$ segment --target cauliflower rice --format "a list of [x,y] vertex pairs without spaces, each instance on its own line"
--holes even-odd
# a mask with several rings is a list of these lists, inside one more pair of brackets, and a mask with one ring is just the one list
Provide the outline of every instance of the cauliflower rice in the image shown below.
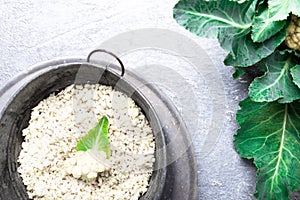
[[[146,192],[152,172],[153,163],[155,162],[154,153],[155,145],[154,140],[154,136],[147,120],[144,115],[131,98],[128,97],[122,93],[114,90],[110,87],[97,84],[88,84],[84,85],[71,85],[56,95],[52,94],[47,98],[41,101],[32,111],[29,126],[22,131],[25,137],[18,160],[20,164],[18,170],[27,188],[27,192],[30,198],[35,199],[132,199],[137,199]],[[66,160],[73,157],[76,152],[76,146],[81,137],[97,124],[98,120],[105,115],[109,118],[109,137],[111,148],[111,155],[110,159],[111,166],[110,170],[100,173],[96,181],[92,182],[77,179],[67,173],[65,169]]]

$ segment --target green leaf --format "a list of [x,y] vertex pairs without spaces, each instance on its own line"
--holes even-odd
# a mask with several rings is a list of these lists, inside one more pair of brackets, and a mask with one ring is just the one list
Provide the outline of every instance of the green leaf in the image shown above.
[[297,65],[291,69],[291,73],[293,80],[293,81],[300,89],[300,65]]
[[300,117],[300,103],[296,102],[288,104],[280,104],[276,102],[268,103],[258,103],[250,101],[250,99],[246,99],[240,103],[241,109],[237,114],[237,121],[241,127],[235,136],[234,144],[236,149],[240,156],[249,159],[254,159],[254,163],[258,169],[256,180],[257,180],[255,196],[259,199],[288,200],[291,193],[296,190],[300,189]]
[[232,76],[233,76],[234,79],[237,79],[245,74],[245,71],[241,68],[237,67],[236,66],[235,71]]
[[[221,46],[229,53],[224,62],[226,65],[243,67],[252,65],[271,54],[285,39],[285,31],[280,31],[272,37],[261,43],[256,43],[251,40],[251,33],[252,19],[255,13],[255,8],[257,4],[257,1],[247,1],[241,4],[229,1],[211,1],[181,0],[174,6],[174,17],[178,23],[197,35],[209,38],[218,38]],[[267,38],[265,34],[263,37]]]
[[247,1],[251,1],[249,0],[228,0],[231,1],[239,3],[243,3]]
[[[285,31],[281,31],[269,39],[261,43],[254,43],[251,38],[251,34],[246,35],[242,35],[238,37],[233,41],[232,46],[233,52],[230,52],[227,56],[224,61],[225,65],[230,66],[237,66],[244,67],[251,66],[263,59],[272,54],[275,50],[285,39]],[[227,35],[223,34],[224,39],[222,40],[226,40],[226,36]]]
[[294,55],[299,58],[300,58],[300,52],[296,50],[290,49],[285,49],[281,51],[282,54],[286,53],[290,53]]
[[219,32],[225,30],[232,35],[242,32],[245,30],[250,29],[251,25],[251,21],[254,13],[255,8],[253,8],[251,1],[240,4],[235,2],[227,1],[215,1],[181,0],[174,6],[174,17],[178,23],[190,31],[194,33],[199,36],[203,36],[209,38],[218,38]]
[[[271,37],[277,33],[282,30],[286,23],[286,21],[275,21],[271,18],[270,17],[270,13],[268,9],[266,8],[260,12],[259,15],[254,17],[254,21],[252,29],[252,33],[251,37],[254,42],[262,42]],[[260,6],[263,7],[264,5]]]
[[296,15],[299,16],[300,16],[300,1],[298,0],[268,0],[270,15],[274,21],[285,20],[291,12]]
[[256,78],[254,80],[249,87],[249,95],[252,100],[258,102],[269,102],[274,101],[279,99],[279,103],[286,103],[291,102],[295,100],[300,99],[300,91],[298,87],[293,83],[292,78],[290,74],[290,69],[296,65],[296,62],[291,54],[281,54],[280,52],[276,52],[266,59],[265,64],[267,71],[264,76]]
[[86,151],[90,149],[98,151],[102,151],[106,153],[107,158],[111,157],[110,156],[110,143],[108,137],[108,118],[104,115],[99,121],[97,125],[93,128],[84,136],[81,139],[78,143],[76,149],[78,151]]

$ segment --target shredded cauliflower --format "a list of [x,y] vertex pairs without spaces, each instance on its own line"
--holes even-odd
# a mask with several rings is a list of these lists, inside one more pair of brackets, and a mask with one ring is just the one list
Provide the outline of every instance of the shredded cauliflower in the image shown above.
[[[20,164],[18,171],[26,187],[27,193],[30,199],[40,200],[59,199],[89,199],[94,200],[98,199],[113,200],[117,199],[128,200],[136,200],[147,191],[155,160],[155,139],[152,130],[146,117],[132,99],[118,91],[113,90],[112,87],[97,84],[69,86],[57,94],[53,94],[39,103],[32,111],[29,126],[23,131],[24,140],[18,160]],[[92,150],[77,152],[75,148],[79,141],[104,114],[110,119],[109,135],[111,151],[109,161],[104,152],[96,152]],[[90,181],[82,180],[89,177]]]

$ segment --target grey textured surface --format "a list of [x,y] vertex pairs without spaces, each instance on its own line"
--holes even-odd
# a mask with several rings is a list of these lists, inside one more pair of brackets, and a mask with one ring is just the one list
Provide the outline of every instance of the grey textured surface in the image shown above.
[[[190,84],[197,98],[197,102],[189,102],[198,106],[197,123],[192,123],[193,110],[182,114],[190,130],[198,163],[199,191],[199,199],[211,200],[218,199],[253,199],[252,195],[255,189],[255,169],[250,163],[240,159],[233,148],[232,137],[238,127],[235,121],[235,114],[238,107],[238,101],[246,97],[246,84],[231,79],[232,69],[223,65],[225,54],[215,41],[196,37],[175,23],[172,17],[172,9],[177,0],[145,0],[141,1],[135,0],[113,0],[89,1],[91,0],[75,1],[68,0],[62,1],[49,1],[27,0],[20,2],[16,0],[0,0],[1,29],[0,36],[0,87],[3,87],[5,83],[22,71],[27,70],[30,66],[39,62],[65,56],[75,56],[84,57],[90,51],[111,37],[127,31],[144,28],[165,28],[183,34],[195,42],[205,50],[215,65],[223,82],[225,97],[224,107],[226,111],[224,123],[220,123],[221,131],[213,146],[212,151],[206,156],[201,155],[201,147],[208,130],[208,124],[212,123],[213,117],[211,112],[213,105],[209,97],[204,76],[193,76],[192,70],[182,68],[180,62],[167,55],[157,52],[149,51],[145,53],[152,56],[146,60],[140,59],[144,56],[139,52],[124,57],[126,64],[131,66],[142,64],[141,62],[152,62],[151,58],[164,64],[174,66],[183,76]],[[165,89],[165,93],[173,100],[180,110],[185,101],[181,98],[177,98],[173,91]],[[174,84],[179,92],[183,87],[175,85],[176,79]]]

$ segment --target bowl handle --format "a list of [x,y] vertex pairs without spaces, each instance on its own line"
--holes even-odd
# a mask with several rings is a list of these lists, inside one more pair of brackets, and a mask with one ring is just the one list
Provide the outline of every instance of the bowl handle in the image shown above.
[[103,52],[109,54],[115,58],[119,63],[121,67],[121,77],[123,77],[125,73],[125,68],[122,62],[118,56],[117,56],[113,53],[104,49],[96,49],[91,52],[89,54],[87,58],[87,62],[90,62],[90,59],[93,54],[97,52]]

